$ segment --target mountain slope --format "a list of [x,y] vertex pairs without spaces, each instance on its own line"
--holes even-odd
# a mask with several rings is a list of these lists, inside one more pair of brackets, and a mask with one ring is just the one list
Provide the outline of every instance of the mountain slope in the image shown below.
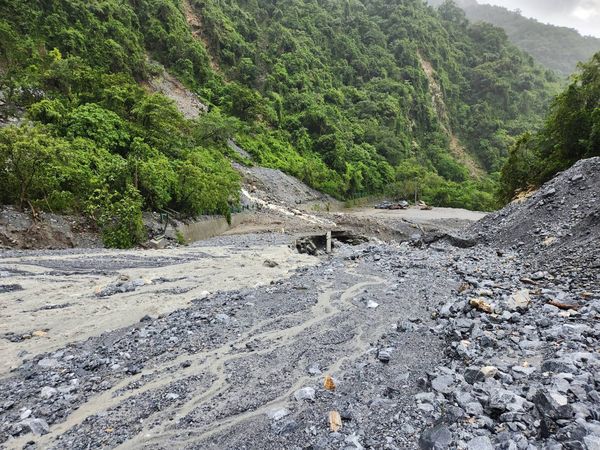
[[[142,239],[140,209],[169,209],[183,214],[226,213],[238,202],[239,178],[226,161],[241,158],[227,147],[227,139],[233,138],[261,165],[284,170],[316,188],[342,199],[384,192],[403,197],[417,188],[427,202],[485,210],[493,207],[494,178],[473,178],[466,165],[498,172],[516,135],[537,125],[552,93],[552,79],[526,55],[512,46],[498,29],[484,24],[470,25],[460,9],[448,6],[435,11],[419,0],[309,1],[294,0],[277,5],[265,0],[242,2],[223,0],[106,0],[91,3],[80,0],[35,1],[11,0],[0,4],[0,118],[9,119],[25,109],[28,123],[0,130],[0,201],[35,208],[88,213],[106,232],[108,245],[130,245]],[[206,114],[185,116],[162,93],[181,82],[199,98],[183,100],[209,108]],[[446,114],[439,115],[431,96],[434,91]],[[431,73],[425,73],[420,57],[431,64]]]
[[[565,77],[574,72],[578,63],[590,59],[595,52],[600,51],[600,38],[589,36],[582,36],[574,29],[542,23],[534,19],[525,17],[516,11],[511,11],[503,7],[479,3],[475,0],[457,0],[457,4],[464,9],[468,18],[474,22],[483,21],[504,29],[510,41],[518,47],[531,55],[542,65],[555,71]],[[431,4],[437,5],[441,4],[443,0],[430,0]]]
[[554,99],[543,127],[537,132],[524,134],[511,150],[508,160],[502,170],[502,193],[508,202],[518,190],[527,190],[551,179],[555,174],[568,168],[579,160],[600,156],[600,51],[587,62],[581,64],[579,72],[573,76],[570,85]]

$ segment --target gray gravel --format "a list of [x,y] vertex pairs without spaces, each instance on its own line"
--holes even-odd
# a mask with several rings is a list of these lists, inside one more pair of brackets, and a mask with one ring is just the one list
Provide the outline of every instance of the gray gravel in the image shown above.
[[[333,256],[324,256],[318,266],[298,269],[292,277],[263,287],[214,294],[193,302],[192,306],[161,317],[146,317],[133,326],[103,334],[52,353],[36,355],[0,382],[0,441],[10,448],[71,448],[309,449],[412,448],[433,449],[597,449],[600,442],[600,288],[592,255],[598,253],[598,237],[597,203],[590,201],[573,210],[572,202],[547,202],[561,193],[595,200],[599,159],[576,165],[521,206],[511,206],[474,228],[479,245],[468,247],[462,239],[433,239],[398,245],[372,242],[353,247],[340,244]],[[285,237],[219,237],[208,244],[247,245],[264,238],[264,245]],[[540,223],[556,240],[548,246],[533,238]],[[332,432],[329,423],[330,411],[339,413],[342,427]],[[325,389],[325,376],[331,375],[335,389]]]
[[600,156],[578,162],[569,169],[559,174],[523,202],[511,204],[495,214],[491,214],[473,226],[471,232],[478,234],[479,238],[489,245],[504,248],[510,248],[518,252],[520,257],[532,264],[532,269],[547,270],[559,276],[564,276],[567,283],[576,280],[577,287],[583,288],[600,285],[600,258],[598,258],[598,243],[600,239]]

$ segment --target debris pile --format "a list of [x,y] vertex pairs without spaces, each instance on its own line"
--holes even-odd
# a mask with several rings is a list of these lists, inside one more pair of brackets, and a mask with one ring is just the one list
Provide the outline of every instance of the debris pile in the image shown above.
[[[420,436],[420,448],[532,449],[536,448],[600,449],[600,329],[597,325],[600,318],[599,248],[600,236],[600,157],[578,162],[522,202],[515,202],[471,227],[478,235],[480,256],[456,257],[452,270],[462,278],[460,287],[450,301],[438,307],[435,313],[437,324],[430,332],[447,340],[447,361],[430,372],[424,381],[427,391],[417,395],[416,400],[425,411],[431,411],[431,424]],[[492,252],[498,255],[496,268],[484,263]]]
[[417,393],[417,401],[432,405],[434,423],[421,435],[420,448],[535,448],[598,448],[600,441],[600,331],[597,325],[600,315],[600,294],[577,295],[548,277],[538,280],[532,290],[529,276],[511,283],[498,278],[492,270],[468,269],[457,262],[457,270],[463,273],[467,288],[437,310],[438,324],[430,331],[447,339],[448,361],[430,372],[427,382],[429,397]]
[[471,228],[484,243],[501,248],[510,248],[519,252],[521,256],[540,270],[549,270],[554,274],[577,279],[587,285],[598,284],[600,275],[600,260],[597,253],[600,240],[600,157],[578,161],[574,166],[558,175],[522,202],[514,202],[498,212],[487,216]]

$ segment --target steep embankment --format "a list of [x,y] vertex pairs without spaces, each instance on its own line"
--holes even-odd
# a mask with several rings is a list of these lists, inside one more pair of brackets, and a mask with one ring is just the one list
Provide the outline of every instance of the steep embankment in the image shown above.
[[562,273],[569,273],[569,277],[585,279],[590,287],[599,282],[600,270],[598,255],[598,244],[600,237],[600,157],[577,161],[573,166],[542,186],[530,196],[512,203],[500,211],[489,215],[485,219],[473,226],[473,230],[487,243],[503,247],[509,246],[519,251],[522,256],[541,268]]
[[443,93],[435,77],[435,72],[430,62],[425,59],[419,51],[418,55],[421,67],[427,77],[429,88],[431,95],[432,106],[437,116],[442,128],[448,137],[449,141],[449,149],[454,158],[467,168],[472,178],[481,178],[485,173],[484,171],[474,158],[469,154],[451,128]]
[[[0,139],[0,181],[0,202],[61,212],[89,213],[98,224],[108,245],[131,246],[144,239],[141,210],[173,210],[186,215],[223,214],[237,205],[240,180],[224,161],[230,153],[225,142],[233,136],[259,165],[282,170],[320,191],[339,198],[352,198],[386,191],[404,197],[419,184],[425,202],[487,210],[493,206],[494,179],[472,180],[469,155],[491,173],[499,168],[514,137],[535,124],[549,96],[546,74],[487,25],[472,25],[455,14],[438,14],[418,0],[385,2],[367,0],[356,5],[337,0],[324,4],[310,4],[297,0],[288,3],[179,0],[125,2],[109,0],[98,6],[79,0],[46,3],[11,0],[0,5],[2,118],[25,110],[33,126],[3,127]],[[447,114],[439,117],[431,100],[434,88],[420,65],[419,54],[432,65]],[[17,151],[30,157],[27,169],[13,165]],[[170,97],[185,111],[182,115],[162,93],[178,92]],[[182,85],[198,95],[198,100],[186,96]]]

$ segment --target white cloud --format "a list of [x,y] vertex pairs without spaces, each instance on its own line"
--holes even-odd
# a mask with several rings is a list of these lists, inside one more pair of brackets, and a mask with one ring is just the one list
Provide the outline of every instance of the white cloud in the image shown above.
[[600,37],[600,0],[479,0],[480,3],[488,3],[506,7],[512,10],[519,9],[526,17],[533,17],[543,22],[577,29],[581,33],[587,35],[594,35]]
[[597,12],[592,9],[583,7],[584,6],[579,6],[575,8],[575,9],[571,14],[572,16],[576,18],[584,21],[588,21],[591,17],[596,16],[597,16]]

